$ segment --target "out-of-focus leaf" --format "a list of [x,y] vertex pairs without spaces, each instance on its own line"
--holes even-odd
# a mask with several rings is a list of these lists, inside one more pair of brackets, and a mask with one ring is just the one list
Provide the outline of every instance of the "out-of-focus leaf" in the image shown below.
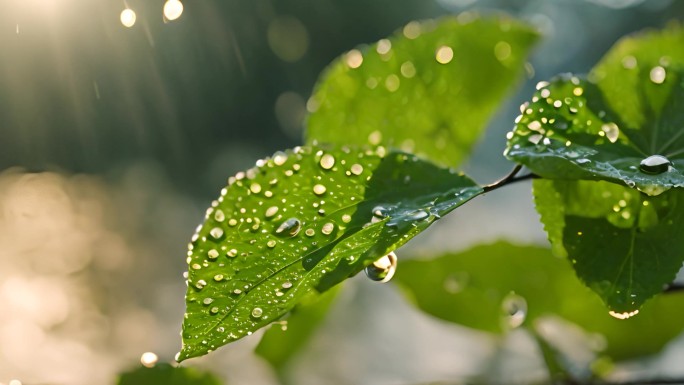
[[601,296],[611,310],[617,313],[630,313],[638,309],[649,298],[662,292],[664,286],[673,281],[684,260],[684,239],[681,235],[684,231],[684,193],[679,189],[672,190],[655,197],[650,197],[628,188],[605,182],[535,180],[534,187],[536,205],[555,250],[568,257],[581,280]]
[[440,217],[484,191],[470,179],[452,170],[439,168],[414,156],[395,152],[384,155],[384,148],[377,151],[302,147],[292,151],[277,153],[271,158],[257,162],[257,167],[230,178],[229,185],[207,211],[206,221],[199,227],[190,244],[187,258],[189,272],[186,302],[187,310],[183,325],[183,345],[178,361],[204,354],[244,336],[278,319],[294,307],[302,298],[315,291],[322,292],[360,271],[366,266],[408,241]]
[[349,51],[333,63],[319,80],[309,104],[311,113],[307,122],[306,139],[308,143],[365,144],[379,144],[412,152],[443,165],[455,166],[467,155],[491,116],[523,72],[523,64],[538,35],[529,27],[508,17],[483,18],[470,14],[463,14],[457,18],[445,18],[438,21],[411,22],[393,36],[370,46]]
[[587,80],[569,75],[556,78],[549,83],[541,82],[531,102],[523,105],[515,129],[510,133],[506,155],[510,159],[523,164],[539,175],[554,179],[575,179],[604,180],[635,188],[650,195],[657,195],[671,188],[684,186],[684,113],[684,30],[677,26],[663,31],[646,33],[623,39],[595,66]]
[[177,367],[175,368],[168,364],[158,364],[151,368],[142,367],[123,374],[119,377],[118,385],[222,385],[221,381],[213,375],[209,373],[200,371],[194,368],[184,367]]
[[336,297],[340,286],[337,286],[318,296],[314,296],[308,300],[304,299],[291,313],[282,325],[273,325],[263,336],[255,351],[259,355],[268,361],[281,376],[285,366],[309,340],[311,336],[324,319]]
[[548,249],[528,246],[518,246],[501,242],[490,245],[479,246],[465,252],[444,255],[430,260],[403,260],[394,280],[417,306],[426,312],[442,319],[489,332],[499,333],[520,325],[524,327],[532,324],[539,317],[556,314],[580,326],[588,332],[601,334],[605,339],[606,345],[603,353],[618,361],[655,353],[684,329],[684,324],[681,320],[684,315],[684,294],[670,294],[657,297],[647,303],[640,314],[622,321],[610,316],[598,297],[579,282],[566,260],[552,256]]

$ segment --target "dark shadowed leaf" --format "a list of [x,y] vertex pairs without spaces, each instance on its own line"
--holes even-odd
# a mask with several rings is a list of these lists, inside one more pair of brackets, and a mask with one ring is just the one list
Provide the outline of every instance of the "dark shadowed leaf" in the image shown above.
[[132,371],[122,374],[119,379],[118,385],[220,385],[223,383],[212,374],[200,371],[194,368],[180,367],[175,368],[168,364],[158,364],[151,368],[141,367]]
[[179,361],[207,353],[273,322],[293,308],[304,296],[324,291],[360,271],[366,266],[408,241],[440,217],[481,193],[482,189],[466,176],[447,169],[442,169],[408,154],[392,152],[384,156],[384,149],[364,150],[302,147],[292,151],[276,153],[273,157],[257,162],[257,167],[230,178],[229,185],[207,211],[206,220],[193,237],[188,252],[189,273],[186,300],[187,311],[183,325],[183,347],[178,357]]
[[438,21],[411,22],[393,36],[371,45],[350,51],[334,62],[320,79],[308,105],[311,113],[308,119],[306,137],[308,143],[364,144],[381,145],[412,152],[441,164],[455,166],[466,156],[495,110],[523,73],[523,64],[538,35],[530,28],[509,18],[483,18],[467,13],[455,18],[445,18]]
[[449,254],[430,260],[412,260],[402,261],[395,280],[407,295],[422,310],[437,317],[466,326],[495,333],[505,332],[516,326],[525,327],[535,327],[535,320],[555,314],[582,327],[587,332],[600,334],[606,343],[603,353],[618,361],[655,353],[684,329],[684,324],[681,320],[684,315],[684,293],[663,295],[654,299],[644,306],[643,313],[622,321],[610,316],[598,297],[579,282],[567,261],[553,256],[548,249],[528,246],[517,246],[501,242],[491,245],[479,246],[465,252]]
[[509,134],[507,157],[528,167],[536,173],[547,178],[604,180],[635,188],[650,195],[657,195],[671,188],[684,186],[684,113],[684,31],[677,26],[660,32],[649,32],[621,40],[592,71],[587,80],[568,75],[538,84],[536,92],[531,102],[523,105],[514,131]]
[[684,260],[684,239],[681,235],[684,231],[684,191],[673,189],[653,198],[629,188],[605,182],[535,180],[534,187],[536,205],[557,255],[567,255],[582,282],[598,293],[612,311],[627,314],[639,309],[646,300],[662,291],[665,286],[673,281]]

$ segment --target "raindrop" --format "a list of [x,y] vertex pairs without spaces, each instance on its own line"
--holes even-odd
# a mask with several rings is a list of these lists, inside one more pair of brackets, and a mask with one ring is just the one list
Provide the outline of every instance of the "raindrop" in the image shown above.
[[320,184],[317,184],[313,186],[313,192],[317,195],[322,195],[326,192],[326,188],[324,185]]
[[275,233],[278,235],[295,236],[300,231],[301,227],[301,221],[296,218],[290,218],[285,221],[276,229]]
[[210,259],[214,259],[218,258],[219,254],[218,250],[212,249],[208,251],[207,254],[209,258]]
[[672,165],[671,161],[667,158],[661,155],[653,155],[644,159],[640,162],[639,169],[643,172],[649,174],[660,174],[669,170]]
[[334,224],[329,222],[324,224],[321,230],[322,233],[326,235],[330,235],[333,232],[334,228]]
[[208,305],[212,303],[213,303],[214,300],[211,298],[206,298],[203,300],[203,304],[206,305]]
[[281,284],[283,285],[281,285],[283,289],[288,289],[292,287],[294,285],[291,282],[287,281],[283,283]]
[[131,27],[135,24],[136,20],[136,14],[132,9],[128,8],[122,11],[120,16],[120,20],[122,24],[126,27],[130,28]]
[[270,206],[265,212],[265,217],[269,218],[272,217],[278,212],[279,208],[276,206]]
[[666,76],[666,72],[664,68],[661,66],[657,66],[653,68],[652,68],[649,75],[651,81],[656,84],[662,84],[665,80]]
[[235,218],[231,218],[228,222],[229,226],[233,227],[237,225],[237,220]]
[[345,223],[349,223],[351,220],[352,219],[350,215],[346,214],[345,213],[342,217],[342,221]]
[[228,251],[227,254],[228,257],[236,257],[237,255],[237,251],[236,249],[232,249]]
[[205,280],[199,280],[195,285],[196,288],[202,290],[206,285],[207,284]]
[[315,230],[311,228],[310,228],[305,231],[305,235],[306,235],[310,237],[314,236],[315,234]]
[[225,215],[223,211],[221,210],[216,210],[216,211],[214,214],[214,219],[218,222],[223,222],[225,219]]
[[617,141],[619,134],[619,130],[618,126],[614,123],[611,123],[613,122],[602,125],[602,130],[605,134],[605,135],[611,143],[615,143]]
[[349,67],[354,69],[358,68],[362,65],[363,61],[363,57],[362,53],[358,50],[357,49],[353,49],[347,53],[345,58],[346,63]]
[[221,274],[218,274],[214,276],[213,279],[218,282],[222,281],[224,278],[225,277]]
[[216,227],[211,230],[210,229],[210,234],[213,238],[218,239],[222,237],[224,233],[223,229]]
[[609,310],[609,315],[617,319],[624,320],[629,318],[639,313],[639,310],[636,310],[628,312],[623,312],[619,313],[611,310],[610,312]]
[[252,309],[251,314],[252,317],[257,318],[261,317],[263,313],[263,311],[261,308],[257,307],[256,307]]
[[358,175],[362,174],[363,170],[363,166],[359,164],[355,164],[351,166],[351,173],[358,176]]
[[332,155],[328,154],[326,154],[321,157],[320,164],[320,166],[324,169],[328,170],[332,168],[333,167],[335,163],[335,159]]
[[171,21],[175,20],[179,18],[183,12],[183,4],[178,0],[166,0],[168,1],[164,4],[163,11],[164,16],[167,20]]
[[282,152],[276,152],[273,156],[273,161],[275,165],[280,166],[281,166],[287,161],[288,157],[286,153]]
[[261,185],[258,183],[252,183],[250,187],[251,192],[257,194],[261,192]]
[[140,361],[142,365],[148,368],[151,368],[155,366],[158,361],[158,357],[155,353],[151,352],[146,352],[141,355]]
[[504,316],[504,320],[507,326],[511,328],[518,328],[525,320],[528,308],[526,300],[522,297],[512,292],[506,296],[502,302],[501,308]]
[[211,313],[213,314],[217,314],[219,310],[219,308],[217,307],[212,307],[210,310]]
[[435,56],[436,60],[441,64],[447,64],[452,61],[454,54],[454,53],[452,48],[448,46],[442,46],[437,49]]
[[396,270],[397,264],[397,257],[394,252],[390,252],[389,254],[377,260],[370,265],[365,268],[365,273],[371,280],[383,283],[390,281],[394,274]]
[[270,240],[267,242],[267,246],[270,248],[274,248],[276,246],[277,242],[274,240]]
[[416,210],[409,213],[408,214],[408,218],[411,220],[422,220],[428,217],[430,215],[424,210]]

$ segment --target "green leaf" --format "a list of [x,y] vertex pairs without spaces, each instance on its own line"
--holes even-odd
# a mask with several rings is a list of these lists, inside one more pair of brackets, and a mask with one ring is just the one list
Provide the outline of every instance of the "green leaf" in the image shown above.
[[200,371],[194,368],[182,367],[175,368],[168,364],[158,364],[151,368],[142,367],[123,374],[119,377],[118,385],[220,385],[223,383],[212,374]]
[[684,137],[682,109],[684,105],[684,31],[677,26],[660,32],[651,32],[624,39],[618,43],[592,71],[587,79],[566,75],[547,82],[539,83],[532,101],[523,105],[515,129],[510,133],[506,154],[509,159],[523,164],[541,176],[554,179],[572,179],[603,180],[636,188],[650,195],[657,195],[671,188],[684,186]]
[[340,286],[337,286],[319,296],[315,296],[308,301],[302,301],[291,313],[283,325],[271,327],[263,336],[255,351],[259,355],[268,361],[281,377],[286,365],[290,360],[309,340],[311,336],[323,321],[336,297]]
[[684,229],[684,192],[679,189],[672,190],[655,197],[650,197],[628,188],[604,182],[535,180],[534,191],[537,207],[555,250],[568,257],[581,280],[601,297],[613,312],[628,314],[639,309],[646,300],[662,291],[665,286],[673,281],[684,260],[684,238],[680,237]]
[[394,279],[420,309],[439,318],[470,327],[495,333],[505,332],[521,322],[520,313],[513,318],[509,317],[511,306],[522,300],[525,306],[518,305],[518,309],[527,307],[522,327],[534,327],[535,320],[554,314],[574,323],[591,333],[598,333],[604,337],[607,344],[603,353],[618,361],[656,353],[667,343],[681,332],[684,326],[681,320],[684,315],[684,293],[670,294],[657,297],[645,305],[642,313],[625,320],[620,320],[610,316],[599,298],[578,281],[567,261],[553,256],[548,249],[529,246],[517,246],[502,242],[489,245],[483,245],[461,253],[450,253],[431,260],[403,260]]
[[334,62],[319,80],[309,105],[311,114],[308,118],[306,136],[307,143],[364,144],[380,145],[412,152],[440,164],[455,166],[466,156],[500,103],[522,74],[523,64],[538,35],[530,28],[514,20],[506,18],[483,18],[470,14],[464,14],[457,18],[445,18],[438,21],[412,22],[388,39],[384,39],[373,45],[349,51]]
[[292,151],[276,153],[272,158],[257,162],[257,167],[230,178],[229,185],[207,211],[206,220],[193,237],[188,252],[189,277],[186,298],[187,310],[183,325],[183,345],[178,360],[199,356],[244,336],[278,319],[310,293],[322,292],[360,271],[366,266],[408,241],[440,217],[484,191],[470,179],[449,169],[442,169],[408,154],[392,152],[385,156],[382,147],[378,151],[303,147]]

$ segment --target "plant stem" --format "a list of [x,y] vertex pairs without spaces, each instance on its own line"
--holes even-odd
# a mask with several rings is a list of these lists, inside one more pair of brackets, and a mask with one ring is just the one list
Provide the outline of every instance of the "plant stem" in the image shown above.
[[515,182],[529,179],[538,178],[538,175],[532,173],[520,176],[517,176],[518,172],[522,169],[523,165],[517,164],[509,174],[498,181],[488,185],[485,185],[483,188],[485,192],[489,192],[506,185]]

